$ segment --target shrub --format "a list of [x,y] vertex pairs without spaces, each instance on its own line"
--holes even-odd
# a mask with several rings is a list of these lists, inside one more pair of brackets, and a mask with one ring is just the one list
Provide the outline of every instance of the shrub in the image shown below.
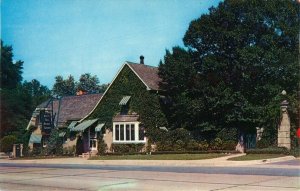
[[238,132],[237,128],[225,128],[223,129],[217,133],[216,137],[219,138],[224,141],[237,141],[238,139]]
[[210,145],[210,149],[213,150],[221,150],[222,149],[222,145],[223,143],[221,139],[219,138],[215,138],[215,139],[211,141]]
[[4,152],[12,152],[13,148],[13,144],[15,144],[17,140],[17,138],[16,137],[12,135],[7,135],[9,136],[4,136],[0,141],[1,147],[1,151]]
[[227,140],[229,141],[224,141],[222,147],[223,150],[235,150],[235,148],[237,144],[236,142],[232,140]]
[[261,149],[262,148],[266,148],[270,146],[269,140],[268,142],[266,139],[262,139],[258,141],[257,140],[256,147]]
[[249,154],[282,154],[289,155],[290,153],[287,148],[283,147],[267,147],[269,148],[255,149],[250,149],[246,150],[246,153]]
[[141,152],[143,148],[146,145],[142,144],[112,144],[113,151],[117,153],[134,153]]
[[105,154],[107,149],[107,145],[104,141],[101,135],[98,139],[98,147],[97,145],[98,154],[101,155]]
[[173,151],[174,149],[173,145],[171,141],[160,141],[162,142],[158,142],[156,143],[157,147],[157,150],[160,151]]
[[202,140],[199,144],[198,149],[201,150],[205,151],[208,150],[209,146],[208,142],[205,140],[203,142]]
[[193,140],[191,140],[187,143],[186,148],[188,151],[194,151],[199,149],[199,143],[196,141],[192,139]]
[[300,149],[298,148],[292,148],[290,152],[290,154],[296,157],[300,157]]
[[181,140],[177,140],[174,145],[174,150],[177,151],[184,151],[185,149],[185,143]]

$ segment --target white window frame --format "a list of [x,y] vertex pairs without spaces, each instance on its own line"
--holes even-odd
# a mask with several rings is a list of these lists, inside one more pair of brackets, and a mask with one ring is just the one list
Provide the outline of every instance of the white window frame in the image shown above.
[[[145,135],[143,140],[139,140],[139,126],[140,122],[113,122],[113,143],[146,143],[146,139]],[[132,124],[134,124],[134,140],[131,140],[131,137],[130,135],[129,138],[130,140],[126,140],[126,125],[129,125],[131,127]],[[124,140],[120,140],[116,140],[116,125],[119,125],[119,139],[120,139],[121,136],[120,125],[124,125],[124,130],[123,128],[124,134]],[[129,130],[130,134],[131,134],[131,129],[130,132]]]

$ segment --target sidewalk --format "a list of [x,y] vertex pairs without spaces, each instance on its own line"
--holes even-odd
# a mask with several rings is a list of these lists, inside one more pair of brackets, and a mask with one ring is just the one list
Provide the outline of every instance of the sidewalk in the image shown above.
[[296,159],[292,156],[288,156],[277,158],[262,160],[238,161],[232,161],[226,160],[229,158],[246,155],[244,154],[233,154],[228,156],[210,159],[200,160],[88,160],[85,158],[58,158],[48,159],[20,160],[0,159],[0,167],[2,163],[11,163],[34,164],[76,164],[85,165],[83,164],[92,165],[99,165],[108,166],[112,165],[139,166],[182,166],[186,167],[201,166],[208,166],[231,167],[239,167],[245,166],[266,167],[267,163],[267,167],[276,168],[296,168],[300,169],[300,165],[277,165],[271,163],[286,161]]

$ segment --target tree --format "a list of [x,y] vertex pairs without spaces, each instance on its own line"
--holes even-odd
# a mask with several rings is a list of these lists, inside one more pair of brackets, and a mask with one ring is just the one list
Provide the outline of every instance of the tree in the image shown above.
[[3,41],[1,39],[1,69],[0,73],[1,83],[1,88],[8,88],[10,89],[15,88],[21,83],[22,79],[22,73],[23,65],[23,61],[19,61],[21,60],[14,62],[13,59],[13,50],[11,46],[9,46],[3,45]]
[[71,74],[67,79],[64,80],[62,76],[61,77],[60,75],[55,77],[55,83],[52,90],[54,95],[60,96],[64,96],[75,95],[76,91],[75,82],[74,78]]
[[[174,117],[168,122],[176,127],[180,126],[203,130],[207,129],[236,128],[246,131],[254,131],[256,127],[264,127],[269,135],[268,139],[273,143],[275,140],[274,131],[276,131],[279,115],[280,92],[284,89],[288,91],[293,106],[296,99],[299,79],[298,52],[299,13],[296,1],[287,0],[283,1],[268,1],[258,0],[244,1],[226,0],[217,7],[212,7],[208,13],[191,22],[183,40],[186,47],[179,52],[176,47],[172,53],[167,52],[164,61],[160,65],[160,75],[163,80],[162,87],[167,87],[163,85],[168,83],[167,93],[173,100],[172,108]],[[183,68],[191,68],[187,73]]]
[[34,108],[33,109],[38,105],[44,101],[50,98],[51,94],[51,91],[45,86],[41,85],[39,81],[35,79],[33,79],[33,80],[29,82],[25,81],[23,84],[23,88],[30,96],[31,94],[32,100],[32,104]]
[[82,90],[88,92],[98,92],[100,88],[99,84],[99,80],[97,76],[95,75],[93,76],[89,73],[85,73],[80,76],[79,81],[77,84],[77,90]]
[[15,136],[17,143],[27,143],[28,136],[25,129],[30,119],[32,112],[35,108],[37,104],[39,104],[47,99],[49,95],[49,91],[46,87],[41,85],[37,80],[33,80],[30,82],[26,82],[22,83],[22,68],[23,62],[19,61],[13,62],[13,50],[11,46],[5,46],[1,40],[1,87],[0,91],[1,95],[0,113],[1,117],[0,123],[1,131],[0,137],[11,135]]
[[99,85],[99,80],[97,76],[96,75],[92,76],[90,73],[86,73],[81,75],[78,82],[75,81],[73,76],[70,75],[67,79],[63,79],[63,77],[59,75],[55,77],[55,83],[52,90],[53,94],[59,96],[64,96],[75,95],[77,91],[81,90],[90,93],[103,93],[106,89],[109,86],[105,84]]

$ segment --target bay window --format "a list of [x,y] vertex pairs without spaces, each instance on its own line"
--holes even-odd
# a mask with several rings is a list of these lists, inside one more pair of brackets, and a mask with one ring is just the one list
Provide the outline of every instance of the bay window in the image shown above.
[[144,134],[144,127],[140,127],[139,124],[139,122],[114,122],[113,125],[113,142],[118,143],[135,143],[139,142],[142,143],[146,142],[146,140]]

